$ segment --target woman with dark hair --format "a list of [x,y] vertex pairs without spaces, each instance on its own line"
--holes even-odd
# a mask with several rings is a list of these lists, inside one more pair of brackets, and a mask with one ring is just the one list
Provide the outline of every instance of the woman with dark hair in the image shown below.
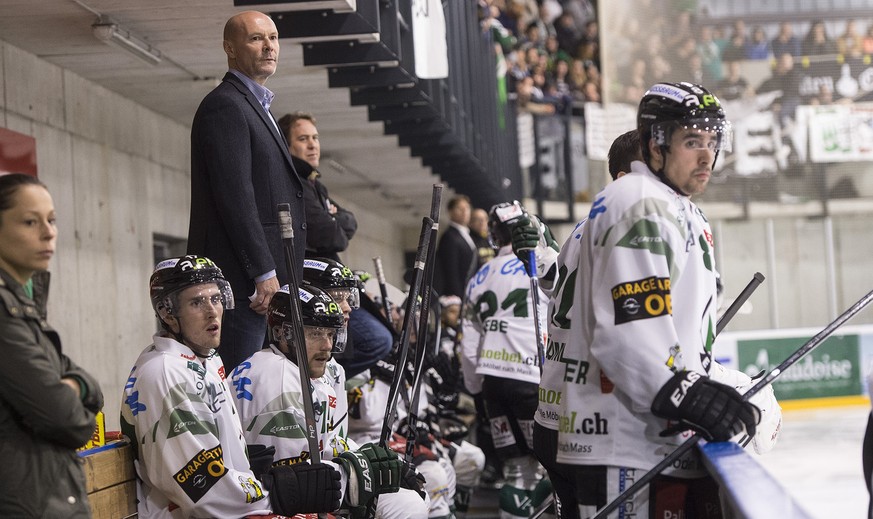
[[53,202],[46,186],[34,177],[21,174],[0,175],[0,353],[4,361],[0,364],[0,458],[4,469],[0,473],[0,517],[55,518],[90,518],[83,471],[75,450],[87,442],[95,428],[95,414],[103,406],[103,395],[95,379],[62,353],[59,336],[45,321],[48,280],[47,267],[55,249],[57,234]]

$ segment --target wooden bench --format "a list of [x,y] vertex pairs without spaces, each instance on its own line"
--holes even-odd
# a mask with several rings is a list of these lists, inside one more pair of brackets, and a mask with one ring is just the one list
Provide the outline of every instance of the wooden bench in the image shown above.
[[114,442],[105,446],[85,451],[82,457],[84,464],[83,469],[85,473],[88,497],[94,519],[123,519],[137,517],[136,494],[136,477],[133,460],[133,451],[131,445],[124,441],[120,445]]

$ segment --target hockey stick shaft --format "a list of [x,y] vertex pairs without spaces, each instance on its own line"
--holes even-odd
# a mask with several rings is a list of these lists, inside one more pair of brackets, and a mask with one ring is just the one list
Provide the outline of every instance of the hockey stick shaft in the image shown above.
[[[721,332],[732,319],[753,293],[766,278],[760,272],[756,272],[750,281],[719,319],[716,325],[716,335],[720,334]],[[625,500],[633,496],[641,488],[642,484],[638,486],[633,485],[611,502],[603,510],[607,513],[613,510]],[[535,519],[541,516],[548,509],[554,497],[550,496],[532,513],[531,518]],[[660,467],[656,465],[645,477],[650,473],[653,473],[652,478],[663,470],[667,465]],[[678,455],[675,450],[671,455],[677,456],[673,461],[689,450],[687,448]],[[678,446],[677,450],[683,448],[685,444]],[[693,444],[688,447],[689,449]]]
[[296,262],[294,250],[294,240],[293,223],[290,210],[290,204],[278,204],[278,218],[283,245],[286,266],[289,273],[289,291],[292,316],[295,349],[302,393],[301,398],[303,407],[306,430],[306,435],[312,463],[320,463],[320,453],[317,432],[317,426],[312,398],[311,380],[299,298],[299,282],[297,278]]
[[430,230],[432,226],[432,221],[429,217],[425,217],[422,222],[422,226],[414,264],[412,278],[406,302],[404,320],[401,332],[400,342],[398,348],[398,360],[394,370],[394,374],[388,396],[387,405],[381,431],[379,445],[385,447],[391,434],[392,426],[394,421],[398,394],[404,379],[404,374],[410,339],[409,332],[414,322],[414,310],[420,287],[427,249],[430,241]]
[[[789,368],[825,341],[835,331],[869,304],[873,299],[873,290],[859,300],[818,333],[810,339],[776,367],[763,377],[743,395],[743,400],[747,401],[758,392],[776,379]],[[659,473],[672,464],[691,449],[701,438],[699,434],[694,434],[666,457],[629,488],[595,515],[592,519],[605,519],[607,515],[656,477]]]
[[387,290],[387,283],[384,272],[381,257],[377,256],[372,258],[374,263],[377,281],[379,285],[380,292],[382,300],[382,305],[387,321],[392,323],[391,314],[391,307],[388,299]]
[[539,284],[536,261],[536,254],[534,249],[529,251],[529,269],[530,287],[532,306],[532,312],[536,337],[537,357],[537,361],[541,377],[543,372],[545,346],[544,348],[544,339],[540,322],[539,303]]
[[721,332],[752,294],[765,279],[765,278],[760,272],[756,272],[752,279],[719,319],[716,328],[716,335],[720,334]]
[[408,412],[409,435],[407,439],[405,458],[408,463],[412,462],[415,445],[417,423],[417,414],[419,406],[424,363],[429,340],[429,330],[428,325],[430,314],[430,305],[432,298],[432,289],[434,273],[434,263],[439,225],[442,184],[433,184],[430,212],[431,225],[429,244],[427,248],[421,293],[422,297],[418,329],[416,337],[416,355],[414,371],[414,375]]

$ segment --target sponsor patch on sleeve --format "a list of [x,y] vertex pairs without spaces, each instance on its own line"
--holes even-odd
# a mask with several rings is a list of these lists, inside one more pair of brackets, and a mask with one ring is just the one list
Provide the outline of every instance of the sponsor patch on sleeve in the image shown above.
[[614,305],[615,323],[617,325],[637,320],[663,316],[672,314],[671,304],[670,283],[670,278],[650,277],[639,280],[621,283],[612,288],[611,292]]
[[202,450],[185,464],[178,472],[174,474],[174,478],[189,498],[196,503],[227,473],[223,459],[222,447],[218,445],[208,450]]

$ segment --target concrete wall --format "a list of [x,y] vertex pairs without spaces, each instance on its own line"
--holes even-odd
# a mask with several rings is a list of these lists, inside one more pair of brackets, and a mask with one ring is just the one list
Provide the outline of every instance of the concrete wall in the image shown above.
[[[53,196],[58,216],[59,237],[56,255],[51,264],[52,280],[48,321],[61,333],[65,353],[99,379],[106,397],[107,430],[118,430],[121,392],[133,362],[150,340],[156,326],[146,287],[154,265],[153,250],[154,235],[186,239],[189,213],[189,128],[150,111],[114,93],[6,43],[0,42],[0,126],[36,138],[39,177],[46,183]],[[408,241],[400,227],[341,199],[339,203],[355,212],[360,228],[344,258],[351,267],[373,271],[371,258],[380,250],[389,281],[401,286],[403,255],[398,245]]]
[[98,378],[106,397],[107,428],[117,430],[121,391],[135,357],[147,345],[156,326],[147,293],[147,281],[153,267],[152,244],[154,233],[182,237],[187,234],[189,174],[188,129],[60,68],[9,45],[0,42],[2,61],[0,84],[3,103],[0,119],[1,126],[36,138],[38,173],[52,193],[58,216],[59,234],[57,252],[51,264],[52,280],[48,320],[60,333],[66,354]]

